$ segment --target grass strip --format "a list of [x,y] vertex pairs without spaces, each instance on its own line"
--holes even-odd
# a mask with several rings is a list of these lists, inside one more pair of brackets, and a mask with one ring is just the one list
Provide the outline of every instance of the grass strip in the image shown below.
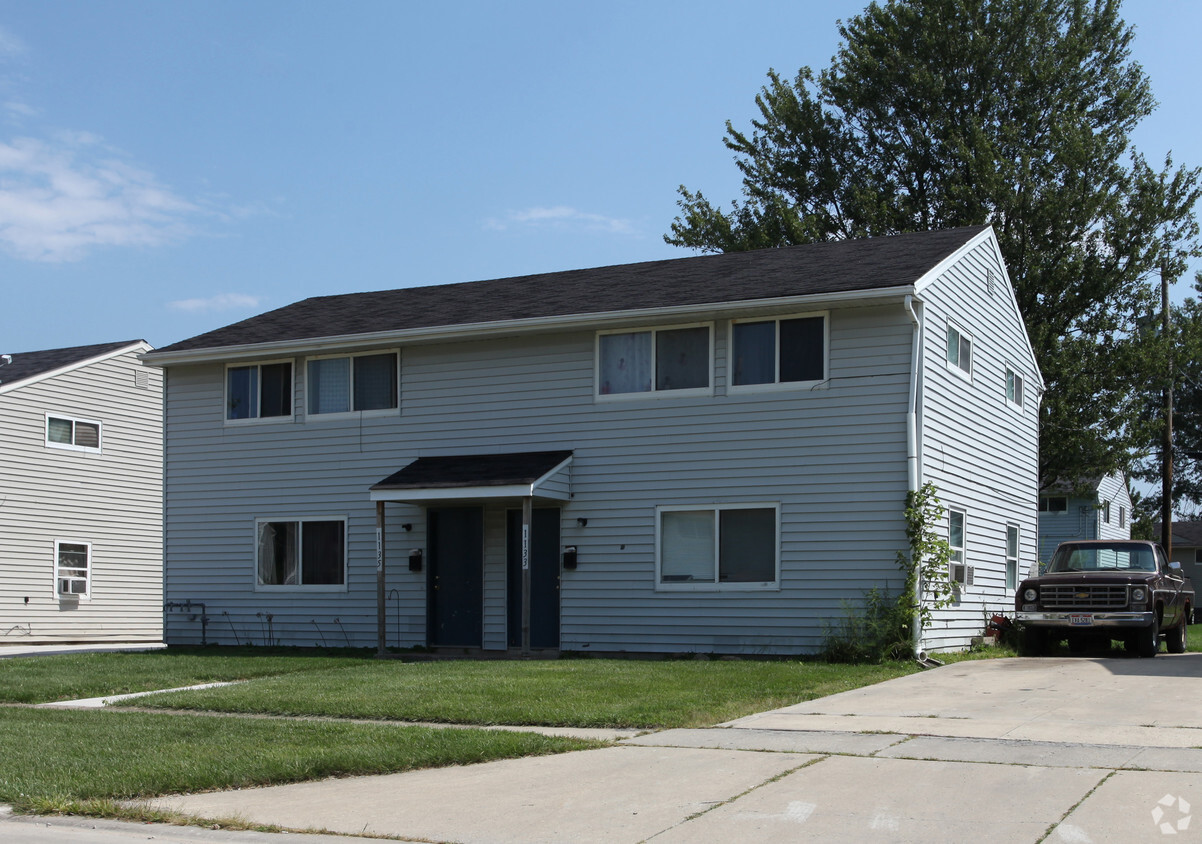
[[387,773],[597,747],[604,743],[513,732],[268,719],[206,718],[156,713],[55,710],[0,707],[0,801],[27,811],[77,801],[130,799],[165,794],[277,784],[337,776]]
[[314,670],[358,663],[372,658],[368,650],[324,654],[286,649],[222,648],[173,648],[165,650],[143,652],[62,654],[0,659],[0,703],[41,703],[137,692]]
[[657,728],[708,726],[742,716],[880,682],[919,670],[913,664],[837,665],[811,661],[641,660],[562,659],[554,661],[466,661],[417,662],[383,661],[356,664],[349,667],[269,677],[238,686],[150,696],[138,699],[137,706],[247,713],[452,723],[600,727]]

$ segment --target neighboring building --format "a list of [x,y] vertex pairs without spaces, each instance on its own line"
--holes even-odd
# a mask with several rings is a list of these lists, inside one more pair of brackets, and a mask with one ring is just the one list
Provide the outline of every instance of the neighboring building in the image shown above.
[[1046,564],[1059,543],[1070,540],[1130,539],[1132,504],[1126,477],[1118,473],[1106,477],[1089,479],[1077,484],[1061,481],[1048,484],[1039,494],[1039,561]]
[[152,348],[141,340],[6,355],[0,358],[0,425],[4,432],[0,470],[0,644],[142,642],[162,642],[162,528],[163,382],[161,370],[142,364],[139,357]]
[[[312,298],[152,352],[143,359],[167,369],[166,594],[169,605],[204,604],[211,642],[377,645],[381,608],[386,646],[469,649],[782,654],[815,651],[869,588],[900,589],[906,490],[933,481],[949,511],[942,528],[952,540],[962,598],[925,632],[924,649],[965,647],[991,613],[1011,609],[1016,578],[1036,556],[1037,420],[1042,383],[991,227],[974,228],[688,258],[479,282]],[[198,614],[168,612],[168,642],[199,642]],[[377,514],[383,519],[382,580],[377,580]]]
[[[1195,589],[1202,590],[1202,521],[1174,521],[1172,525],[1172,549],[1170,555],[1170,560],[1181,562],[1184,571],[1194,584]],[[1160,523],[1156,523],[1153,528],[1152,538],[1159,542],[1161,538]]]

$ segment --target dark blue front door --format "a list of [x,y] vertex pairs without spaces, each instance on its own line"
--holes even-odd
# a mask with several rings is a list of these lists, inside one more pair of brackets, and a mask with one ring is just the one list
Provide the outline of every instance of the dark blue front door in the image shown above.
[[429,509],[427,517],[428,586],[427,617],[428,624],[427,639],[429,646],[482,647],[483,589],[483,509],[478,507],[449,507]]

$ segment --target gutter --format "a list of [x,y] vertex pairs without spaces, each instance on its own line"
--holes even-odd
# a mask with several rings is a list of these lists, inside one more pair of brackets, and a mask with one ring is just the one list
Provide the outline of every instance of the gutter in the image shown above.
[[[923,325],[921,316],[922,302],[908,293],[904,299],[903,306],[913,325],[910,381],[906,416],[907,472],[908,492],[917,492],[922,484],[922,470],[918,445],[918,396],[922,366],[921,354],[922,350]],[[913,651],[921,659],[923,652],[923,631],[921,625],[921,614],[917,608],[921,606],[922,588],[921,580],[916,578],[914,599],[915,611],[912,621]]]

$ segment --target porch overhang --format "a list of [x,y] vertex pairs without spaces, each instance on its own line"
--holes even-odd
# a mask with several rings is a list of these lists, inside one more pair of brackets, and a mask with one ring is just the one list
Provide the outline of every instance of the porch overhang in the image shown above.
[[421,457],[370,487],[370,500],[376,502],[397,502],[418,503],[454,500],[508,499],[527,497],[561,501],[570,500],[570,466],[574,453],[569,450],[554,451]]

